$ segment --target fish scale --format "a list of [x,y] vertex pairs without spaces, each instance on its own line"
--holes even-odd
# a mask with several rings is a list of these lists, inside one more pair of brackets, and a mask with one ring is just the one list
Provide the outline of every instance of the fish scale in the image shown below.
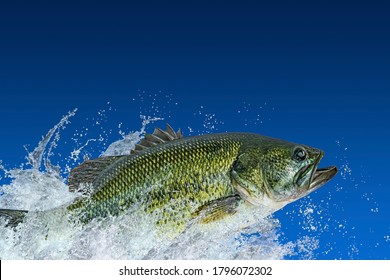
[[[197,208],[210,201],[232,194],[233,192],[228,173],[238,153],[240,142],[221,135],[217,137],[205,137],[181,139],[143,151],[138,154],[125,157],[118,160],[96,179],[95,188],[99,190],[86,200],[76,202],[68,206],[69,210],[74,211],[82,222],[87,222],[95,217],[103,217],[109,214],[117,215],[141,198],[141,204],[146,213],[152,213],[158,209],[162,214],[155,215],[159,224],[178,224],[178,220],[185,216],[188,220]],[[166,213],[172,208],[176,214],[167,217]],[[181,225],[187,221],[180,221]]]

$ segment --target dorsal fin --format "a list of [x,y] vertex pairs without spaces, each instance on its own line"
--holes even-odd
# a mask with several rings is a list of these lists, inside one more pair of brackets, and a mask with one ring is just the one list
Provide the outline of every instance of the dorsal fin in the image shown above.
[[70,174],[68,178],[68,183],[69,191],[72,192],[80,191],[85,192],[83,189],[81,184],[87,185],[91,185],[93,189],[93,184],[94,180],[98,177],[103,170],[116,161],[125,156],[106,156],[108,157],[103,157],[91,160],[88,160],[71,170]]
[[167,142],[172,141],[183,138],[183,134],[180,128],[176,133],[173,129],[169,124],[166,124],[166,130],[163,130],[159,128],[155,128],[154,132],[151,134],[146,133],[145,138],[141,140],[138,144],[135,144],[135,149],[130,153],[136,153],[142,150]]

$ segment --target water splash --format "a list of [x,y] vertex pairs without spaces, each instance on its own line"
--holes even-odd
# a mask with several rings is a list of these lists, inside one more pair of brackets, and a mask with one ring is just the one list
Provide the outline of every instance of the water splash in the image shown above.
[[[39,143],[38,145],[32,152],[28,152],[27,148],[25,147],[28,153],[27,159],[29,164],[31,165],[33,169],[40,169],[42,160],[44,160],[45,167],[47,172],[52,173],[58,173],[58,169],[53,166],[50,162],[49,158],[52,154],[53,149],[57,146],[57,142],[59,141],[60,137],[60,130],[65,129],[66,125],[70,123],[69,118],[73,117],[77,113],[77,108],[71,111],[61,119],[59,123],[54,126]],[[45,153],[47,154],[45,158],[43,158]],[[54,138],[51,142],[50,141],[54,135]],[[48,149],[47,146],[50,143],[49,147]]]
[[[212,113],[208,111],[204,105],[201,105],[196,112],[193,113],[194,118],[196,118],[201,124],[202,122],[202,128],[198,130],[196,130],[196,134],[205,134],[214,133],[221,129],[222,126],[223,128],[224,122],[219,119],[216,115],[215,113]],[[188,127],[189,133],[191,136],[194,131],[194,129],[190,127]]]
[[136,131],[126,134],[121,131],[120,133],[123,138],[110,144],[106,151],[104,151],[100,156],[104,156],[127,155],[129,155],[131,151],[135,148],[135,144],[139,142],[142,139],[146,132],[146,127],[150,124],[165,118],[157,117],[148,117],[141,115],[142,122],[142,126],[140,130]]

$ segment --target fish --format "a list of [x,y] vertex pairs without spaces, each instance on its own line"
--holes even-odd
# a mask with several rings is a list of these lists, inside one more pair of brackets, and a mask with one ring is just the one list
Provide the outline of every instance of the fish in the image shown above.
[[[69,214],[69,218],[82,224],[86,224],[95,219],[121,215],[135,205],[153,218],[157,226],[173,229],[177,233],[183,232],[190,223],[208,224],[236,214],[242,204],[249,205],[253,208],[266,207],[272,213],[320,188],[337,174],[337,166],[319,168],[319,164],[324,155],[322,150],[305,145],[248,132],[228,132],[184,137],[181,130],[175,131],[168,123],[165,130],[156,127],[154,132],[146,135],[129,155],[109,156],[85,161],[71,171],[68,180],[69,191],[83,194],[67,205],[60,206],[60,210]],[[6,217],[9,226],[14,227],[23,222],[27,210],[0,209],[0,217]]]

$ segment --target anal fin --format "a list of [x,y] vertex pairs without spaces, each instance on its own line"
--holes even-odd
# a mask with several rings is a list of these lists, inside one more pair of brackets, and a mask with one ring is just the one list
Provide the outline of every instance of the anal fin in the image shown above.
[[215,221],[223,218],[230,215],[234,215],[237,211],[236,209],[239,205],[242,200],[239,195],[234,195],[219,199],[214,200],[206,204],[201,206],[194,212],[193,217],[198,218],[201,223],[207,223]]

